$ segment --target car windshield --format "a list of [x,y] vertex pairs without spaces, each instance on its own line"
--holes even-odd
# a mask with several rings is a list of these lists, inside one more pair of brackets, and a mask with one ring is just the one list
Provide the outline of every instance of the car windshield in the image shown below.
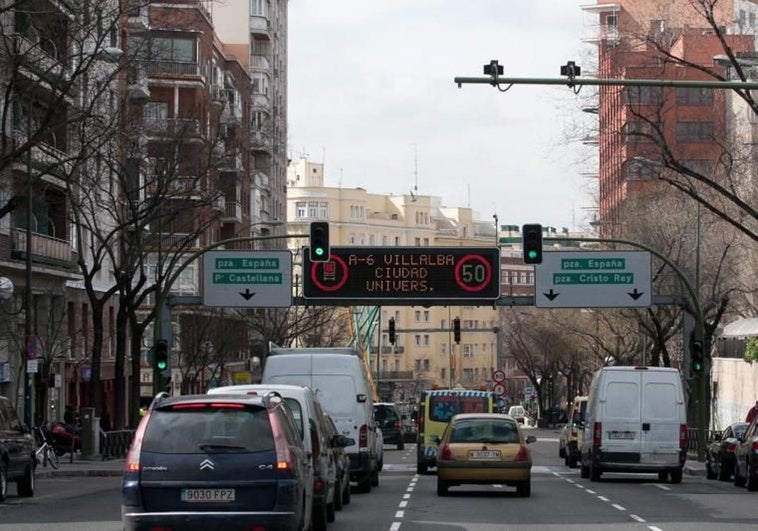
[[450,443],[513,443],[518,444],[520,440],[517,426],[512,422],[504,419],[478,419],[474,420],[462,420],[455,423],[450,434]]
[[488,411],[489,401],[487,397],[483,396],[436,395],[431,395],[429,401],[429,420],[439,422],[448,422],[453,415],[460,413],[483,413]]
[[748,426],[748,424],[743,424],[745,425],[738,425],[734,426],[733,433],[733,437],[737,437],[738,438],[742,436],[745,432]]
[[176,407],[155,410],[151,413],[143,440],[142,450],[146,452],[180,454],[190,454],[214,452],[248,452],[271,451],[275,447],[267,410],[259,407],[231,408],[209,406],[197,409]]

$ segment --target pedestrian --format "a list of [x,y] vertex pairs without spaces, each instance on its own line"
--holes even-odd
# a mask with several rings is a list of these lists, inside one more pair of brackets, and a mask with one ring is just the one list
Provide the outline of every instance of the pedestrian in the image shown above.
[[100,419],[100,427],[103,432],[107,432],[111,431],[111,420],[107,408],[103,407],[101,412]]
[[749,423],[752,422],[755,417],[758,416],[758,399],[755,404],[748,412],[745,421]]

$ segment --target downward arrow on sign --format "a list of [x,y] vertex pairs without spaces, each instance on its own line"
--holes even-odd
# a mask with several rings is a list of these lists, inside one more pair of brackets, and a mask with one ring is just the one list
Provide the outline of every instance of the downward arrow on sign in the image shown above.
[[628,295],[635,300],[637,300],[645,293],[643,292],[639,292],[636,287],[633,291],[634,292],[629,292]]
[[552,287],[548,293],[542,293],[551,301],[552,301],[560,294],[558,293],[553,291]]
[[240,295],[246,300],[250,300],[255,294],[254,292],[250,292],[250,288],[246,288],[245,292],[240,292]]

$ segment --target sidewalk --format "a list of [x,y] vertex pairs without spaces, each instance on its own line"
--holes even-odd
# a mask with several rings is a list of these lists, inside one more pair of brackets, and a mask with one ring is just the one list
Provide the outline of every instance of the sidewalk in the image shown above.
[[77,455],[72,462],[69,454],[60,457],[60,465],[58,469],[54,469],[49,465],[45,467],[39,464],[36,469],[36,478],[63,477],[114,476],[122,476],[124,467],[124,458],[108,459],[103,461],[100,456],[95,456],[87,458]]
[[693,454],[688,454],[683,470],[684,475],[697,476],[701,476],[705,477],[706,473],[705,468],[705,462],[697,462],[697,455]]

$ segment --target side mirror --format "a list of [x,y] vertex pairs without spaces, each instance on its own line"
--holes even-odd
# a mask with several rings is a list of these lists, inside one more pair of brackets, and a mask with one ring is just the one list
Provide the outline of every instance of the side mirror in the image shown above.
[[439,445],[441,441],[441,439],[439,436],[435,435],[434,435],[430,437],[430,440],[435,444]]
[[367,395],[363,394],[359,394],[355,396],[358,403],[365,403],[367,400]]
[[532,435],[527,435],[525,440],[527,444],[530,444],[536,442],[537,440],[536,436]]

